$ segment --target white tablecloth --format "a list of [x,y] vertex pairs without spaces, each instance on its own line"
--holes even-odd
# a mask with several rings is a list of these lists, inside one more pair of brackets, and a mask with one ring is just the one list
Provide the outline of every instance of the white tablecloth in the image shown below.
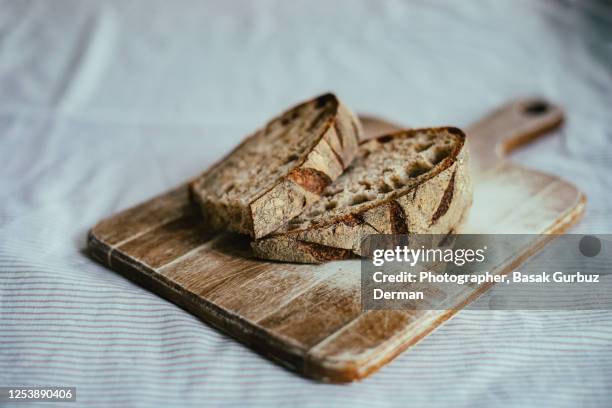
[[561,176],[579,186],[590,198],[585,218],[572,232],[609,233],[612,219],[612,115],[612,9],[602,1],[271,1],[140,1],[0,0],[0,386],[47,385],[76,386],[79,406],[288,406],[549,406],[553,407],[612,406],[612,311],[554,312],[514,311],[465,311],[363,383],[327,385],[309,381],[282,369],[176,307],[90,260],[84,253],[86,232],[97,220],[150,197],[198,173],[266,119],[292,103],[331,89],[358,111],[375,113],[410,125],[467,124],[512,97],[539,94],[566,107],[568,120],[563,130],[515,155],[517,162]]

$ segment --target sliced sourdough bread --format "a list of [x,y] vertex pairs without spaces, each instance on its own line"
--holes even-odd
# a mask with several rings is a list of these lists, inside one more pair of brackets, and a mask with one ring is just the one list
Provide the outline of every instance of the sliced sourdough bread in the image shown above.
[[465,134],[459,129],[450,127],[406,130],[379,137],[361,144],[358,155],[350,168],[323,192],[323,198],[308,208],[304,214],[292,220],[284,227],[266,238],[253,241],[251,245],[256,256],[261,258],[288,262],[317,263],[360,255],[361,240],[370,234],[401,234],[420,233],[443,234],[459,229],[465,219],[472,202],[472,191],[465,146]]
[[235,149],[191,184],[190,191],[193,199],[198,202],[210,227],[246,234],[259,238],[271,233],[318,200],[323,190],[343,173],[344,169],[350,165],[357,153],[362,129],[356,116],[332,94],[325,94],[291,109],[270,121],[267,125],[246,139]]

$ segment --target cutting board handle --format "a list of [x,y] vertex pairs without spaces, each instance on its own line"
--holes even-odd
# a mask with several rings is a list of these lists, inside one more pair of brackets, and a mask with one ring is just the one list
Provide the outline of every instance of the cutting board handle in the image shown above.
[[559,127],[564,121],[564,112],[560,107],[542,98],[525,98],[513,101],[496,110],[468,128],[468,144],[472,160],[472,169],[477,172],[481,172],[493,167],[512,151]]
[[[472,172],[480,173],[494,167],[512,151],[559,127],[564,121],[564,112],[560,107],[543,98],[533,97],[519,99],[509,102],[491,113],[476,123],[467,128],[468,140],[468,146],[470,151]],[[367,115],[359,115],[364,128],[364,141],[376,136],[402,128],[402,126],[378,117]]]

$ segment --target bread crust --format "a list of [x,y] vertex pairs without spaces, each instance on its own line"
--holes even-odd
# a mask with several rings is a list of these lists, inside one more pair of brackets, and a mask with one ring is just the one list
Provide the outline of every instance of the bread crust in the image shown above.
[[287,173],[270,182],[261,192],[244,202],[234,201],[227,204],[207,191],[204,185],[218,167],[256,136],[257,132],[247,138],[230,153],[190,184],[190,196],[201,207],[205,221],[210,228],[247,234],[257,239],[270,234],[319,199],[321,191],[343,173],[344,169],[351,164],[356,155],[363,130],[358,118],[333,94],[328,93],[293,107],[271,121],[286,117],[295,118],[297,112],[306,105],[312,104],[316,107],[326,106],[327,111],[322,110],[314,120],[309,129],[321,127],[320,132],[306,154],[292,166]]
[[[256,256],[260,258],[299,263],[320,263],[335,259],[343,259],[361,254],[361,241],[371,234],[442,234],[458,231],[464,222],[472,202],[472,186],[469,172],[468,155],[465,146],[465,135],[457,128],[440,128],[440,130],[459,132],[460,141],[447,158],[421,182],[399,195],[360,211],[309,228],[275,234],[263,239],[253,241],[251,245]],[[329,247],[345,251],[336,256],[330,255]],[[404,132],[397,132],[381,138],[397,137]],[[304,244],[315,244],[323,247],[305,247]]]

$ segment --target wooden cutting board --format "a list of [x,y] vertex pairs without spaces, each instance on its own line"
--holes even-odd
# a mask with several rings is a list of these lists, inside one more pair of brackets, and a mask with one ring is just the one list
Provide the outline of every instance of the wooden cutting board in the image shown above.
[[[356,260],[334,262],[318,266],[264,262],[250,258],[249,241],[236,235],[211,233],[203,228],[198,210],[189,203],[186,183],[172,190],[102,221],[90,231],[88,243],[90,253],[97,260],[181,307],[280,364],[303,375],[328,382],[346,382],[366,377],[428,334],[485,291],[490,286],[468,287],[462,292],[449,294],[449,310],[396,310],[362,311],[360,295],[360,262]],[[518,100],[503,107],[467,129],[475,186],[474,201],[466,231],[473,233],[560,233],[576,222],[584,210],[585,198],[574,186],[553,176],[519,166],[501,157],[513,149],[560,125],[564,115],[558,107],[541,100]],[[501,273],[507,272],[540,249],[549,239],[545,237],[536,240],[516,254],[515,258],[500,266]],[[371,117],[363,117],[367,138],[396,128],[394,124]]]

